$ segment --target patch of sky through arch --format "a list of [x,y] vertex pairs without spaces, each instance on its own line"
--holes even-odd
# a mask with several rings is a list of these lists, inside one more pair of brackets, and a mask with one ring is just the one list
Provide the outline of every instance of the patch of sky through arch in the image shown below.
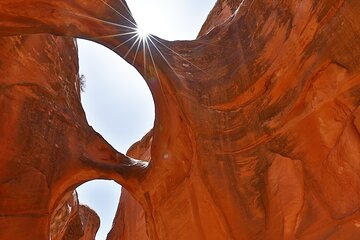
[[[154,119],[154,106],[150,91],[139,73],[131,66],[110,50],[95,43],[84,40],[78,40],[80,67],[80,73],[85,76],[85,87],[82,93],[82,102],[89,124],[97,131],[118,151],[125,153],[132,144],[140,139],[152,128]],[[216,1],[211,0],[126,0],[137,23],[144,31],[168,40],[188,40],[195,39],[208,14]],[[77,188],[80,202],[89,206],[97,212],[101,219],[101,226],[96,237],[97,240],[104,240],[112,225],[112,221],[115,215],[120,193],[119,185],[111,181],[104,181],[96,180],[84,184]]]

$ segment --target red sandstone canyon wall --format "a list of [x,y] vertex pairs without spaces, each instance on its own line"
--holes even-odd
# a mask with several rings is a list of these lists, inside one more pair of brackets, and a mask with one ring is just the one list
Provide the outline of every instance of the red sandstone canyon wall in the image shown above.
[[360,2],[353,0],[336,0],[272,1],[266,0],[218,1],[196,40],[169,42],[153,36],[149,36],[148,45],[137,54],[131,48],[134,41],[123,35],[132,18],[123,1],[82,1],[2,0],[0,4],[0,36],[23,34],[50,33],[65,36],[87,38],[109,47],[138,69],[152,92],[156,108],[156,117],[153,130],[128,152],[138,161],[117,152],[87,125],[78,99],[76,49],[72,39],[46,35],[26,37],[4,37],[1,41],[1,73],[0,118],[1,184],[0,213],[1,239],[21,239],[30,236],[34,239],[49,239],[50,214],[65,194],[84,181],[97,178],[113,179],[124,186],[139,205],[130,200],[120,203],[111,239],[179,239],[360,239],[360,181],[359,177],[360,141]]
[[[110,232],[107,237],[107,240],[134,239],[143,239],[148,240],[149,238],[146,232],[146,228],[145,213],[142,206],[137,202],[125,188],[122,188],[120,197],[119,204],[112,228]],[[128,151],[127,150],[127,155],[132,157],[146,161],[150,161],[151,159],[152,131],[150,131],[138,142],[132,145]]]
[[50,239],[51,217],[62,203],[65,194],[84,182],[96,178],[113,179],[123,183],[124,178],[133,179],[131,171],[121,174],[125,165],[134,168],[137,163],[117,152],[99,135],[87,124],[80,102],[79,82],[76,44],[72,38],[65,38],[46,35],[36,35],[32,36],[0,37],[1,50],[0,55],[0,107],[0,153],[1,168],[0,173],[0,239]]

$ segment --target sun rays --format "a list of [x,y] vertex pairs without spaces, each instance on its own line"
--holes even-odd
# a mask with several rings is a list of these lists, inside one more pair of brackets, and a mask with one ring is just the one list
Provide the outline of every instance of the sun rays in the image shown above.
[[149,35],[149,33],[146,28],[142,27],[141,25],[137,25],[137,30],[136,32],[139,37],[139,38],[144,39],[146,40]]
[[[146,61],[150,61],[155,70],[155,71],[158,76],[158,67],[155,62],[162,59],[171,70],[179,79],[183,79],[185,76],[179,76],[178,72],[181,71],[190,73],[190,67],[194,68],[206,75],[208,74],[204,70],[182,55],[171,48],[160,39],[152,35],[147,31],[146,24],[137,24],[134,19],[132,14],[126,3],[122,0],[118,0],[126,12],[124,13],[111,6],[107,0],[99,0],[105,7],[109,9],[115,14],[121,18],[118,19],[124,19],[121,23],[97,18],[97,17],[76,13],[66,10],[62,10],[63,13],[74,16],[87,19],[109,25],[113,26],[118,29],[118,33],[98,36],[92,36],[91,39],[98,40],[109,38],[116,38],[120,37],[121,41],[118,45],[112,47],[111,50],[122,53],[120,55],[130,63],[134,65],[139,57],[140,57],[139,52],[143,52],[142,56],[143,60],[144,74],[147,74],[146,67],[149,63]],[[176,64],[176,66],[172,63],[173,57],[181,59],[176,63],[182,62],[182,65]],[[155,57],[156,54],[159,58]]]
[[[205,73],[202,69],[194,64],[179,53],[175,51],[157,38],[149,33],[145,27],[136,23],[133,19],[133,15],[123,0],[119,0],[119,1],[127,12],[126,16],[112,6],[105,0],[99,0],[127,23],[126,26],[124,23],[120,24],[87,16],[76,15],[92,19],[116,26],[120,30],[118,34],[114,34],[102,36],[93,37],[94,40],[98,39],[122,37],[125,38],[121,43],[112,48],[113,51],[116,51],[120,48],[126,45],[125,49],[126,53],[122,52],[122,57],[130,62],[134,65],[140,55],[138,53],[142,51],[144,74],[148,74],[146,67],[149,66],[147,61],[151,61],[150,65],[152,65],[157,78],[160,78],[158,68],[156,64],[157,58],[155,58],[155,54],[164,60],[164,61],[175,75],[180,78],[176,70],[171,62],[172,57],[178,57],[183,61],[182,67],[189,67],[191,66],[204,73]],[[165,57],[170,54],[171,58]]]

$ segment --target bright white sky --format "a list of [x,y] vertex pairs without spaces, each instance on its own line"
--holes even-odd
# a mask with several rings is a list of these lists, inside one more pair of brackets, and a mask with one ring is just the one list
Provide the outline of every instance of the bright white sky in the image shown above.
[[[97,44],[83,40],[78,40],[80,65],[80,74],[84,74],[86,79],[86,88],[82,95],[82,102],[89,124],[105,138],[114,148],[123,153],[135,142],[142,138],[153,127],[154,115],[154,104],[149,90],[140,74],[130,65],[110,50]],[[126,0],[137,23],[150,33],[168,40],[188,40],[195,39],[202,25],[216,0]],[[118,204],[120,193],[120,186],[112,181],[95,180],[87,183],[77,188],[80,202],[89,206],[97,212],[101,219],[101,226],[95,240],[105,240],[111,226]]]

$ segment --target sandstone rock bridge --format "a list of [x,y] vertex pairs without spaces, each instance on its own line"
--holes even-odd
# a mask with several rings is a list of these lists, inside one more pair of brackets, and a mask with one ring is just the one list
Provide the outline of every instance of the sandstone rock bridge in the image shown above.
[[[126,188],[109,239],[157,239],[162,240],[217,239],[360,239],[360,0],[218,0],[196,39],[192,41],[166,41],[155,36],[139,38],[136,32],[136,24],[124,0],[0,0],[0,239],[71,239],[92,239],[98,225],[96,214],[84,207],[79,207],[73,189],[91,179],[112,179]],[[125,154],[119,153],[88,125],[80,102],[77,48],[74,37],[91,40],[110,48],[136,68],[144,78],[154,98],[156,113],[154,128]]]

